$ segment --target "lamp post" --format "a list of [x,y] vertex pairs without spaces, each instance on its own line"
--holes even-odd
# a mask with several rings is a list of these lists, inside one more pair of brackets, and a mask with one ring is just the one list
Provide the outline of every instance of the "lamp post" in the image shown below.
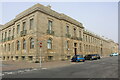
[[40,40],[39,44],[40,50],[40,69],[42,66],[42,55],[41,54],[42,42]]

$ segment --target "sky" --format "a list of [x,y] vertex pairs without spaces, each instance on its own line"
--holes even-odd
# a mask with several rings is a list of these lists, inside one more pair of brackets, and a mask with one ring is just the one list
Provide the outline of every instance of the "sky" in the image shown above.
[[0,14],[2,11],[2,16],[0,16],[0,24],[4,24],[15,18],[15,16],[19,14],[21,12],[29,8],[37,3],[39,3],[46,6],[49,5],[51,5],[53,10],[54,10],[60,13],[64,13],[65,14],[82,23],[84,27],[88,30],[93,32],[99,35],[104,36],[115,41],[116,42],[118,42],[118,2],[2,2],[4,3],[0,3]]

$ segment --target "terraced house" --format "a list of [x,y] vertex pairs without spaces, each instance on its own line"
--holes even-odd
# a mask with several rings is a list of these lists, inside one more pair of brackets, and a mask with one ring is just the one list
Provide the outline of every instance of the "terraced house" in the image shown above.
[[57,12],[52,10],[50,6],[44,6],[40,4],[37,4],[17,15],[14,19],[7,23],[3,25],[0,25],[0,41],[1,39],[0,46],[0,51],[2,58],[2,60],[24,60],[31,61],[35,62],[35,61],[39,60],[40,56],[40,44],[38,43],[42,43],[41,52],[42,59],[43,63],[45,61],[62,60],[66,60],[72,58],[70,57],[76,54],[86,54],[97,53],[103,56],[109,55],[109,54],[114,52],[118,52],[118,44],[109,39],[105,39],[91,32],[86,30],[81,23],[64,14],[61,14]]

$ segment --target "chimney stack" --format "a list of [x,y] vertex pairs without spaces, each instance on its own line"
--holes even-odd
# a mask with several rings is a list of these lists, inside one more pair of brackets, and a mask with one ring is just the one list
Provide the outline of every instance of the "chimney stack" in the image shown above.
[[49,5],[46,6],[51,9],[50,3]]

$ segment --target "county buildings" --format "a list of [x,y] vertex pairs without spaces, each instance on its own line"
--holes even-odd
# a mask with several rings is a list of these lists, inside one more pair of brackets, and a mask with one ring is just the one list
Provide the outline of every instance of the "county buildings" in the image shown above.
[[[70,57],[76,54],[81,54],[85,55],[86,54],[97,53],[101,55],[102,56],[106,56],[114,52],[118,52],[118,44],[112,41],[113,40],[106,39],[88,31],[83,27],[82,23],[79,22],[64,14],[61,14],[57,12],[52,10],[50,6],[44,6],[40,4],[37,4],[17,15],[14,19],[7,23],[3,25],[0,25],[0,52],[2,60],[24,60],[31,61],[35,62],[35,61],[39,60],[40,56],[42,57],[42,61],[47,61],[62,60],[66,60],[72,58]],[[40,45],[42,46],[40,50]]]

